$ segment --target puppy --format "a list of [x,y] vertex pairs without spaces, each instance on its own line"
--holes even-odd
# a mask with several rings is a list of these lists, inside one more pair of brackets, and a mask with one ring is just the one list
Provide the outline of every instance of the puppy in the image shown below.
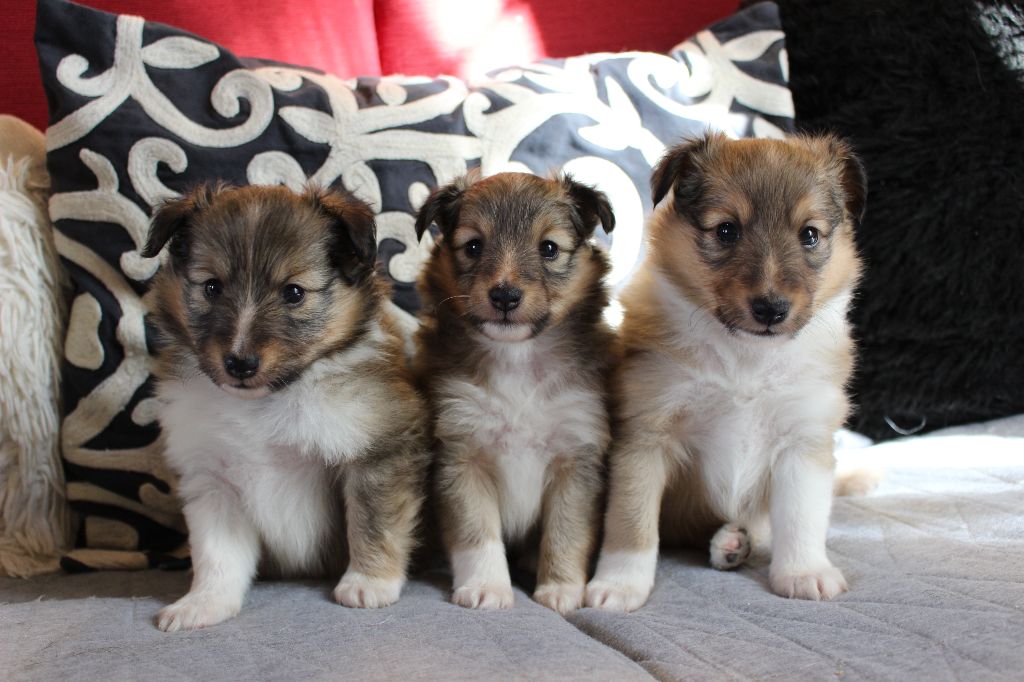
[[535,600],[563,614],[581,605],[598,522],[604,455],[610,440],[605,380],[613,355],[613,335],[601,320],[608,298],[602,281],[609,269],[607,258],[590,240],[598,222],[610,233],[615,221],[605,194],[567,178],[547,180],[526,174],[504,173],[473,182],[465,178],[436,191],[421,208],[416,225],[419,235],[435,222],[442,234],[419,283],[424,309],[418,341],[418,367],[432,403],[439,449],[435,486],[441,530],[454,573],[453,603],[472,608],[509,608],[514,602],[505,548],[538,549]]
[[610,454],[610,488],[603,546],[595,576],[587,588],[586,605],[629,612],[643,605],[653,586],[659,544],[710,543],[711,565],[719,569],[736,568],[748,557],[752,541],[771,547],[770,588],[779,595],[814,600],[831,598],[847,588],[843,577],[826,556],[825,543],[833,490],[833,432],[845,421],[848,405],[844,391],[855,356],[846,314],[860,270],[853,232],[863,213],[866,194],[864,170],[847,145],[833,137],[732,141],[716,133],[670,149],[655,170],[652,180],[654,204],[644,265],[623,293],[624,318],[621,333],[625,356],[616,377],[616,442]]
[[144,256],[155,257],[169,240],[168,257],[152,283],[152,318],[159,344],[157,393],[168,461],[180,477],[179,489],[190,534],[194,576],[190,592],[158,614],[157,627],[166,631],[212,626],[237,614],[254,575],[285,576],[337,576],[347,566],[333,597],[348,607],[380,607],[397,601],[405,576],[429,461],[426,408],[413,386],[400,341],[383,309],[387,290],[374,274],[376,247],[373,215],[368,205],[346,194],[312,190],[300,195],[281,187],[200,188],[186,197],[166,203],[154,217]]

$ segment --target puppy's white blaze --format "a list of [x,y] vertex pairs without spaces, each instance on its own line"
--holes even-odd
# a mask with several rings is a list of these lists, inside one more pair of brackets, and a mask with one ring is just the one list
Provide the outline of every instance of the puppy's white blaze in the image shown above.
[[657,564],[658,546],[646,550],[633,552],[627,551],[602,552],[599,558],[593,582],[601,581],[634,589],[645,593],[650,591],[654,583]]
[[482,326],[483,333],[489,338],[496,341],[516,342],[526,340],[530,338],[532,334],[532,326],[525,324],[509,324],[489,322],[484,322]]
[[774,257],[768,257],[763,260],[761,271],[761,284],[767,289],[773,288],[779,267],[778,259]]
[[511,589],[511,583],[505,551],[504,544],[496,541],[491,541],[474,548],[454,550],[451,558],[454,588],[491,586]]
[[249,302],[241,310],[236,323],[235,332],[230,348],[231,352],[236,354],[240,353],[242,349],[256,315],[256,307]]

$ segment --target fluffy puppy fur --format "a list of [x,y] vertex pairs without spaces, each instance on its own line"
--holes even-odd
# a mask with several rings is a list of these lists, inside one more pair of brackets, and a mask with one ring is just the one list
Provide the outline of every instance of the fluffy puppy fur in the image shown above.
[[472,608],[508,608],[514,603],[505,546],[530,552],[538,549],[535,600],[563,614],[581,605],[598,523],[604,456],[610,439],[606,393],[607,371],[613,357],[613,335],[601,318],[608,299],[602,280],[610,268],[606,257],[590,239],[598,222],[610,233],[615,219],[604,194],[567,178],[547,180],[526,174],[504,173],[473,182],[465,178],[435,192],[421,209],[416,226],[420,234],[435,222],[443,233],[419,282],[424,304],[417,364],[432,403],[438,449],[435,489],[441,530],[454,573],[453,603]]
[[846,419],[848,404],[844,390],[855,358],[846,313],[860,271],[853,233],[865,206],[865,177],[861,166],[846,144],[833,137],[732,141],[716,133],[670,149],[651,178],[656,209],[650,220],[646,262],[621,296],[625,312],[621,333],[626,355],[615,378],[618,434],[610,456],[610,491],[602,553],[585,598],[588,606],[629,611],[643,605],[653,586],[659,541],[669,544],[710,543],[711,565],[730,570],[746,561],[752,542],[771,546],[770,589],[786,597],[828,599],[847,589],[843,576],[826,557],[825,543],[833,488],[833,433]]
[[179,491],[190,533],[194,576],[189,594],[159,612],[156,624],[166,632],[214,625],[237,614],[254,574],[278,576],[337,576],[348,565],[333,595],[344,606],[377,607],[396,602],[404,582],[429,461],[426,408],[414,388],[399,338],[384,311],[387,290],[374,274],[376,247],[373,215],[368,206],[350,195],[310,190],[300,195],[281,187],[200,188],[186,197],[166,203],[155,216],[144,255],[154,257],[169,240],[168,257],[153,282],[151,310],[159,341],[157,392],[168,461],[180,476]]

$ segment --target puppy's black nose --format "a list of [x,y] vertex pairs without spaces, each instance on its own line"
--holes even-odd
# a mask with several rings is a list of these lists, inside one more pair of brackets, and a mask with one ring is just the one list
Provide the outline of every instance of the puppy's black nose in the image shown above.
[[780,298],[759,297],[752,300],[750,305],[752,314],[755,320],[759,323],[768,326],[780,323],[784,321],[788,314],[790,305],[787,300]]
[[260,360],[258,356],[250,356],[240,357],[233,354],[228,354],[224,359],[224,365],[227,373],[233,377],[240,379],[245,379],[254,376],[258,369]]
[[489,297],[493,307],[498,310],[503,312],[507,312],[516,308],[520,303],[522,299],[522,290],[518,288],[505,284],[501,284],[492,288],[489,292]]

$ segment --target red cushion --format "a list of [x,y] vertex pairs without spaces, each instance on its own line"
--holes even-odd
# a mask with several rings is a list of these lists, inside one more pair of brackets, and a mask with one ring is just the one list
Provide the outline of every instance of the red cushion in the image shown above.
[[589,52],[635,50],[664,52],[707,25],[736,12],[740,0],[646,0],[642,2],[622,0],[476,0],[472,3],[455,0],[376,0],[376,19],[381,68],[386,73],[396,73],[433,75],[444,73],[470,78],[502,66],[530,61],[542,57],[565,57]]
[[[381,74],[375,35],[373,0],[264,0],[258,3],[234,0],[168,0],[159,3],[148,0],[86,0],[85,4],[110,12],[141,15],[149,20],[174,25],[220,44],[239,55],[257,57],[316,67],[343,77]],[[47,120],[46,104],[39,76],[33,38],[35,19],[35,3],[21,0],[3,3],[0,15],[5,34],[4,68],[0,70],[0,113],[12,113],[41,128],[45,128]]]
[[[710,23],[734,12],[739,0],[651,0],[641,3],[613,0],[475,0],[471,3],[454,0],[270,0],[259,3],[237,0],[168,0],[159,4],[146,0],[88,0],[87,4],[111,12],[138,14],[152,20],[175,25],[221,44],[239,54],[317,67],[343,77],[387,73],[426,74],[448,73],[468,78],[513,63],[599,51],[644,50],[663,52]],[[4,2],[0,15],[7,37],[4,68],[0,71],[1,113],[13,113],[42,129],[48,117],[32,40],[35,18],[34,2]]]
[[39,73],[39,68],[33,41],[35,18],[35,2],[6,2],[0,8],[0,17],[5,33],[3,67],[0,71],[0,113],[13,114],[41,129],[45,129],[47,120],[47,108]]

